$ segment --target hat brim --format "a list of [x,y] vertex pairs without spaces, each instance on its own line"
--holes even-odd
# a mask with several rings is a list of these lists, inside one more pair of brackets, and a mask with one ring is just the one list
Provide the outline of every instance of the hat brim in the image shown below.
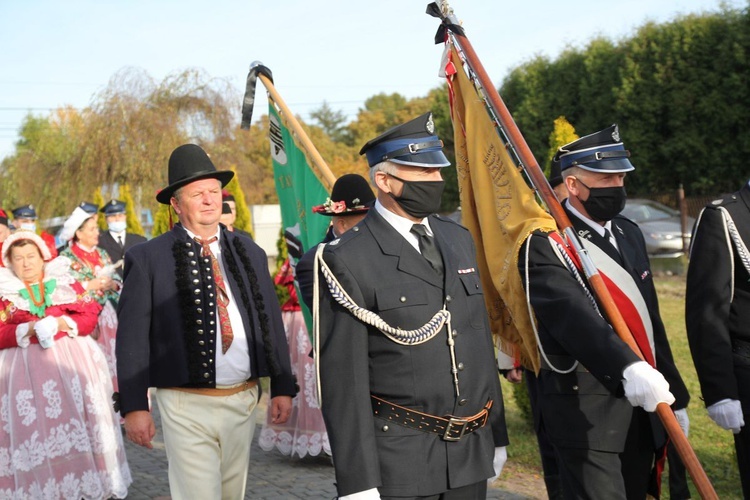
[[352,209],[348,209],[342,212],[335,213],[329,208],[324,205],[320,205],[312,207],[312,211],[317,214],[325,216],[348,216],[353,215],[364,214],[369,211],[370,207],[366,206],[362,208]]
[[589,165],[584,163],[572,165],[583,169],[592,172],[605,174],[609,174],[629,172],[635,170],[635,168],[626,157],[621,159],[612,159],[604,161],[599,161],[593,162]]
[[204,179],[214,178],[220,181],[223,188],[234,176],[234,171],[209,171],[201,173],[197,173],[187,178],[182,179],[166,187],[157,193],[156,198],[157,201],[162,204],[169,204],[174,192],[178,189],[193,182]]
[[451,165],[442,150],[436,150],[438,151],[422,152],[415,154],[410,154],[396,157],[388,160],[393,163],[401,165],[426,168],[440,168],[447,167]]

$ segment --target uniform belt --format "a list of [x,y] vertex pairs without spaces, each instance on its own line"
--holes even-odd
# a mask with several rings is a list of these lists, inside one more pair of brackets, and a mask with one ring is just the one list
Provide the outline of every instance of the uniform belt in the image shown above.
[[750,358],[750,342],[742,340],[736,339],[732,339],[732,352],[737,355],[743,357]]
[[379,418],[410,428],[425,432],[439,434],[444,441],[458,441],[466,434],[472,433],[485,425],[488,420],[493,401],[489,400],[482,411],[473,416],[467,417],[456,417],[449,415],[442,417],[424,413],[392,403],[371,394],[371,401],[374,415]]
[[206,388],[184,387],[174,387],[168,388],[173,390],[195,394],[218,397],[224,397],[233,395],[252,388],[256,386],[258,382],[258,379],[250,379],[242,383],[234,386],[223,388]]

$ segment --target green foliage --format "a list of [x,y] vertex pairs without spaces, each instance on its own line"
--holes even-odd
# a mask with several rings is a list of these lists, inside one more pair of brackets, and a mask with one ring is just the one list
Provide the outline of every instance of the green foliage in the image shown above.
[[[239,181],[239,176],[235,175],[233,179],[223,188],[228,192],[234,196],[236,208],[236,218],[234,223],[234,227],[248,232],[252,234],[252,225],[251,214],[245,200],[245,195],[241,188]],[[232,165],[231,170],[236,171],[236,167]]]
[[511,385],[514,396],[514,399],[524,421],[528,424],[531,429],[533,429],[533,417],[528,389],[525,380],[520,383],[514,384]]
[[119,199],[127,204],[125,208],[126,212],[127,232],[137,234],[143,236],[145,233],[140,221],[139,211],[136,206],[133,199],[129,184],[121,184],[119,187]]
[[154,216],[154,223],[152,231],[152,236],[155,237],[168,231],[171,229],[170,224],[170,215],[171,213],[173,223],[177,222],[176,214],[172,211],[171,205],[159,204]]
[[[92,202],[98,207],[104,207],[105,201],[102,192],[101,185],[95,191]],[[106,222],[106,217],[102,212],[98,212],[97,219],[97,224],[100,231],[104,231],[108,230],[108,226]]]
[[575,128],[568,122],[564,116],[561,116],[554,120],[554,127],[552,132],[549,137],[549,150],[546,163],[544,165],[544,171],[546,176],[549,177],[552,159],[560,147],[573,141],[579,138],[575,132]]
[[548,150],[543,138],[549,137],[556,117],[564,115],[583,136],[618,122],[624,143],[631,152],[636,171],[628,176],[628,192],[633,195],[670,190],[682,183],[689,195],[716,194],[735,190],[747,180],[746,158],[750,152],[750,135],[746,132],[750,117],[750,29],[750,10],[723,7],[720,12],[685,16],[664,24],[647,23],[633,37],[614,42],[601,38],[593,40],[583,50],[568,48],[554,61],[539,57],[513,70],[501,86],[501,94],[540,164],[544,164],[544,155]]

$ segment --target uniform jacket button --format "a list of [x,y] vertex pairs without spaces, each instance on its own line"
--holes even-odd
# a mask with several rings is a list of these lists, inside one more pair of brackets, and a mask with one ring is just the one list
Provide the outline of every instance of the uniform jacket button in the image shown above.
[[389,426],[387,425],[383,425],[382,430],[383,432],[387,432],[389,430]]
[[458,402],[459,406],[465,406],[468,402],[468,400],[466,399],[462,399]]
[[464,370],[464,365],[461,361],[457,366],[460,371]]
[[403,303],[406,302],[407,298],[405,296],[401,296],[399,300]]
[[452,300],[452,299],[451,295],[447,295],[446,298],[446,302],[451,302]]
[[575,385],[571,388],[575,391],[578,391],[579,388],[578,385]]

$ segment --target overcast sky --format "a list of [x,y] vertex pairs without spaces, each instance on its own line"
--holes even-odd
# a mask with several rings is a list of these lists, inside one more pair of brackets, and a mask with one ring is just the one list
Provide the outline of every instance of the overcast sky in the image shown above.
[[[439,21],[424,14],[428,0],[273,0],[218,0],[204,1],[182,0],[0,0],[0,159],[12,153],[19,126],[28,111],[42,116],[61,105],[84,108],[118,70],[130,66],[141,68],[157,81],[189,67],[202,68],[213,77],[226,79],[241,92],[250,62],[260,60],[273,71],[277,89],[292,110],[304,119],[324,102],[353,119],[366,98],[381,92],[398,92],[408,97],[422,96],[442,81],[436,76],[442,48],[432,43]],[[597,0],[529,0],[512,2],[499,0],[452,0],[451,4],[491,78],[499,84],[510,69],[541,53],[553,58],[567,46],[584,47],[594,36],[605,36],[614,40],[632,35],[635,29],[647,21],[663,22],[674,19],[677,15],[720,10],[719,0],[622,0],[614,3]],[[748,0],[728,0],[725,5],[738,8],[746,6]],[[264,110],[262,100],[255,109]]]

